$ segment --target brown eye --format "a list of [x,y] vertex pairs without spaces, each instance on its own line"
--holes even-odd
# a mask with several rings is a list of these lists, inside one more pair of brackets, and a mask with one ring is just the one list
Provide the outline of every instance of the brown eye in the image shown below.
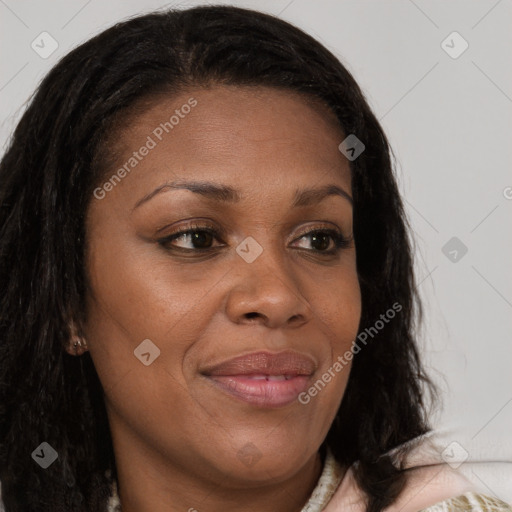
[[326,234],[322,234],[314,233],[309,236],[311,236],[312,246],[317,250],[321,251],[325,250],[329,248],[331,239],[332,239],[331,235]]
[[210,247],[214,237],[210,232],[206,231],[187,231],[189,232],[182,233],[178,236],[173,237],[172,241],[176,240],[185,239],[189,238],[190,242],[193,246],[193,248],[200,249],[204,249]]
[[335,230],[319,230],[317,229],[304,234],[296,240],[310,239],[310,244],[313,248],[312,251],[321,254],[325,254],[329,255],[338,253],[343,248],[350,246],[351,238],[346,238],[339,232]]
[[[159,244],[167,248],[175,248],[179,250],[190,251],[198,251],[212,249],[212,244],[215,239],[219,239],[219,233],[211,228],[198,226],[196,227],[190,227],[172,234],[158,241]],[[176,245],[178,241],[180,245]]]

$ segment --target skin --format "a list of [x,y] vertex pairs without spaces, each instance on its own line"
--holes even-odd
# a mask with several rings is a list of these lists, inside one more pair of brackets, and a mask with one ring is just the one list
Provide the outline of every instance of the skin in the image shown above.
[[[193,96],[198,104],[159,142],[137,166],[100,200],[92,198],[86,219],[88,292],[86,323],[82,328],[102,385],[113,439],[123,512],[215,511],[299,511],[311,495],[322,469],[318,450],[334,418],[346,388],[351,365],[346,366],[306,406],[297,401],[280,408],[259,408],[226,395],[198,372],[207,365],[259,350],[278,352],[289,348],[312,357],[317,365],[313,383],[346,351],[356,336],[362,309],[354,241],[334,255],[321,254],[335,245],[331,238],[318,242],[305,232],[315,229],[337,229],[347,236],[352,235],[352,203],[335,194],[306,207],[290,208],[296,189],[335,184],[351,195],[350,164],[337,148],[345,136],[329,109],[292,92],[262,87],[214,86],[160,99],[116,133],[120,151],[118,161],[107,174],[106,181],[143,144],[156,128]],[[189,190],[166,189],[134,209],[135,204],[165,182],[177,180],[211,181],[236,188],[242,200],[232,204],[210,199]],[[219,239],[207,237],[203,245],[213,249],[201,255],[188,234],[161,246],[157,241],[179,229],[189,228],[191,221],[224,230]],[[248,235],[255,239],[264,251],[249,264],[235,250]],[[159,348],[161,354],[146,367],[133,352],[147,338]]]

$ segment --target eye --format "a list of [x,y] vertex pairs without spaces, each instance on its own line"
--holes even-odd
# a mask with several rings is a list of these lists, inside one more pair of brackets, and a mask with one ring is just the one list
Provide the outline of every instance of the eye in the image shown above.
[[[217,230],[208,226],[192,225],[186,228],[176,232],[158,241],[159,244],[165,247],[171,246],[174,249],[186,251],[198,251],[212,249],[211,244],[214,239],[220,239],[220,232]],[[179,242],[182,244],[188,244],[188,247],[180,246],[175,244],[171,244],[171,242]]]
[[299,238],[297,240],[301,240],[309,238],[313,247],[312,251],[317,253],[330,255],[332,254],[336,254],[341,250],[349,246],[352,239],[346,237],[339,231],[332,229],[316,229],[305,233]]

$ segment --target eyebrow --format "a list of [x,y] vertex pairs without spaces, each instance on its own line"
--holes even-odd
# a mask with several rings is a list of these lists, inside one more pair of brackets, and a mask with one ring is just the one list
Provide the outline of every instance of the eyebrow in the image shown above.
[[[163,184],[139,200],[132,209],[132,211],[147,202],[160,193],[165,192],[170,190],[185,189],[201,195],[208,199],[220,202],[233,203],[238,203],[241,199],[239,192],[232,187],[211,182],[190,182],[177,181]],[[334,184],[329,184],[318,188],[307,188],[295,191],[292,207],[305,207],[321,201],[327,197],[334,195],[338,195],[347,200],[353,205],[353,199],[347,192],[340,187]]]

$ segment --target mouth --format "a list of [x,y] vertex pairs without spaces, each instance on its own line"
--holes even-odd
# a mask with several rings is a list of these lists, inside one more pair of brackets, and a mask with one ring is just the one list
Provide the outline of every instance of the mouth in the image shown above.
[[218,389],[231,397],[261,408],[274,408],[283,407],[296,401],[299,394],[307,389],[310,380],[317,366],[314,360],[307,356],[291,351],[277,353],[259,352],[237,357],[205,369],[201,373],[213,383]]

